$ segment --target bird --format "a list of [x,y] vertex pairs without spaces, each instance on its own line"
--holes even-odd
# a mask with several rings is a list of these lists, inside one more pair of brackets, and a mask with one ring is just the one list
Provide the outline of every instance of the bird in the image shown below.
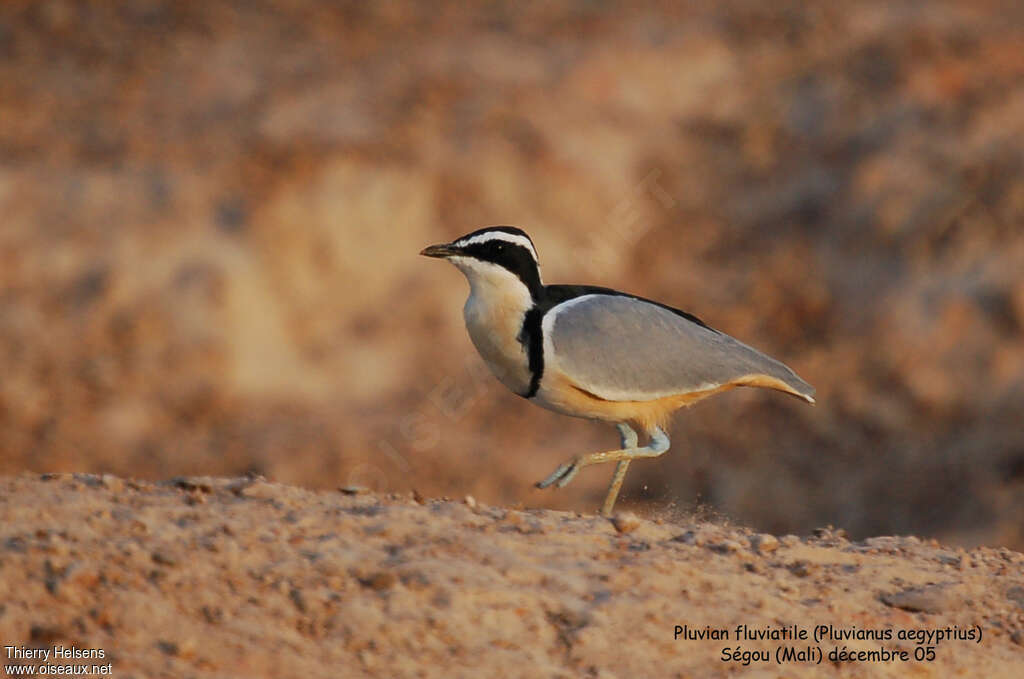
[[[471,341],[494,376],[512,392],[542,407],[562,414],[615,424],[620,436],[620,449],[573,456],[536,484],[537,488],[564,487],[585,467],[606,462],[618,463],[599,513],[610,517],[629,466],[632,460],[657,457],[668,451],[671,442],[665,430],[671,415],[677,410],[739,386],[769,388],[815,404],[815,389],[786,365],[708,325],[694,315],[665,304],[611,288],[586,285],[544,285],[537,252],[531,237],[519,227],[487,226],[445,243],[425,247],[420,255],[448,260],[466,276],[470,290],[462,312]],[[645,435],[646,445],[640,446],[639,433]]]

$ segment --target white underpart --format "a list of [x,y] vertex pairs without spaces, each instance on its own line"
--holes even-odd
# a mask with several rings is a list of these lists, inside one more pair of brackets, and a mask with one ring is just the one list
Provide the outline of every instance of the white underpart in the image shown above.
[[[592,298],[605,296],[598,294],[590,294],[573,298],[555,306],[545,314],[542,320],[543,353],[545,361],[545,374],[550,370],[557,370],[567,377],[579,387],[602,399],[610,401],[624,401],[653,400],[682,393],[678,390],[646,390],[640,385],[618,389],[607,386],[589,384],[578,376],[569,373],[561,366],[552,338],[554,325],[559,315],[569,310],[574,306]],[[686,391],[694,393],[718,388],[720,384],[706,382]],[[604,337],[593,337],[594,342],[605,341]]]
[[464,319],[472,342],[492,373],[508,388],[517,394],[525,394],[529,389],[531,378],[527,350],[518,339],[526,313],[534,304],[529,290],[516,275],[501,266],[469,257],[453,256],[448,259],[464,273],[470,285],[470,294],[464,307]]
[[500,240],[522,246],[530,251],[535,262],[539,261],[537,253],[530,239],[520,235],[499,231],[491,231],[474,236],[470,238],[456,240],[455,245],[464,246]]

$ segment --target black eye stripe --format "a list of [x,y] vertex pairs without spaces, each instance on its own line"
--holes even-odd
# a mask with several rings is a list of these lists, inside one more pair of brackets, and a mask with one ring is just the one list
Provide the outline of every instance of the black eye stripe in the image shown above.
[[521,245],[504,241],[493,240],[479,243],[475,243],[462,247],[463,251],[467,254],[486,261],[495,261],[499,258],[518,258],[523,257],[533,261],[532,253],[525,247]]
[[534,259],[532,252],[525,246],[515,243],[495,239],[462,246],[461,249],[465,255],[486,262],[492,263],[502,267],[519,277],[532,292],[541,288],[540,277],[537,263]]

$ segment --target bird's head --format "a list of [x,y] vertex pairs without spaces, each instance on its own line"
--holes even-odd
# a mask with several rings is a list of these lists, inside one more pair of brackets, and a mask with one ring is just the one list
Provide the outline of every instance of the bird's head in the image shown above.
[[425,256],[447,259],[464,273],[473,289],[482,284],[497,286],[525,285],[535,298],[542,286],[536,250],[529,236],[520,229],[508,226],[493,226],[477,230],[448,243],[429,246],[419,253]]

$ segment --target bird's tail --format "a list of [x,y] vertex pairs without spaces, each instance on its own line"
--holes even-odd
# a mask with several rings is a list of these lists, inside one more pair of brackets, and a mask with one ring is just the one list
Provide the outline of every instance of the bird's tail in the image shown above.
[[816,403],[814,396],[815,389],[786,366],[780,363],[779,366],[784,370],[773,370],[771,374],[762,373],[745,375],[731,382],[739,386],[748,386],[774,389],[800,398],[812,405]]

